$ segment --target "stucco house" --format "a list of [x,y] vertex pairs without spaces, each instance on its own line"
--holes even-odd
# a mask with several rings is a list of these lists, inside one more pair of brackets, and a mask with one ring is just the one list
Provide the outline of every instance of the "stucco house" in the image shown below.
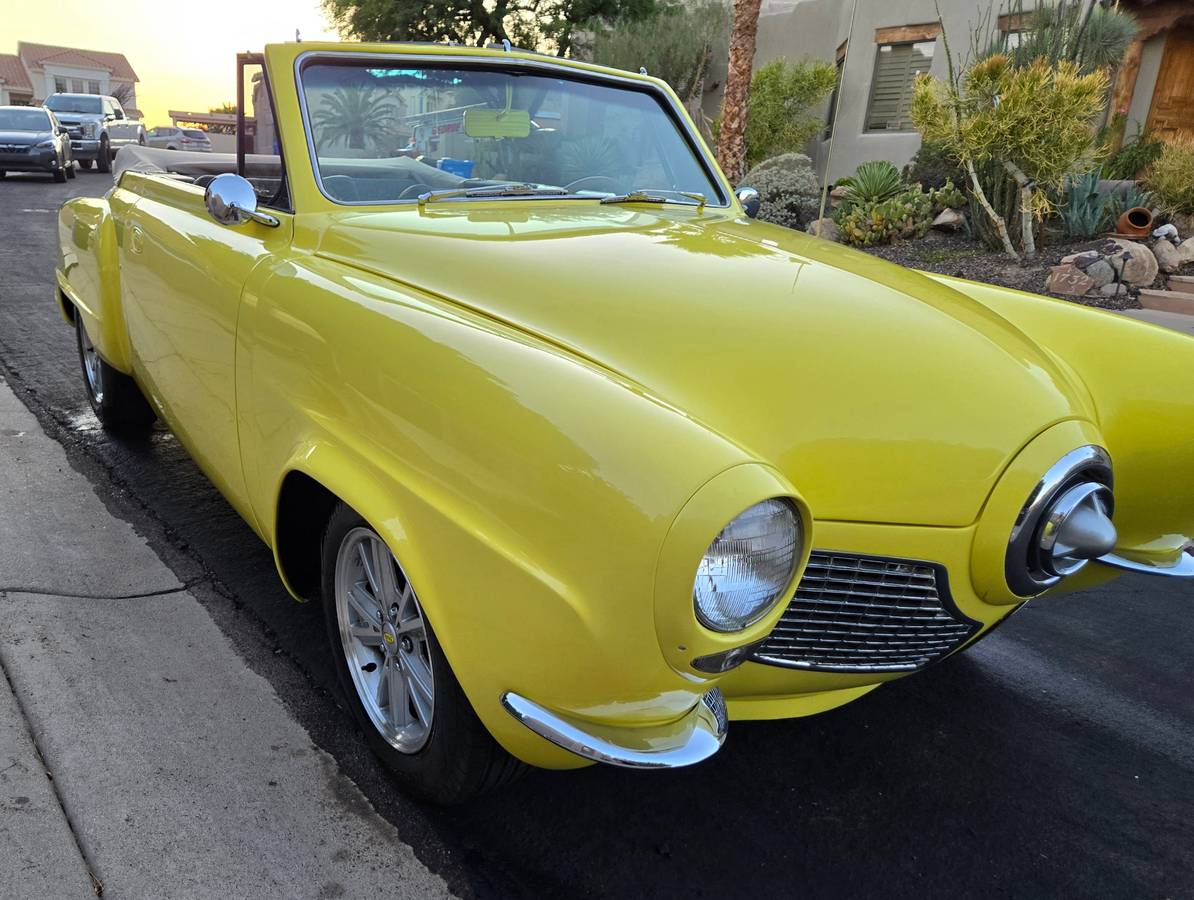
[[88,50],[18,41],[16,54],[0,54],[0,105],[38,105],[53,93],[62,92],[117,95],[126,108],[136,108],[136,85],[139,80],[127,58],[122,53]]
[[[1014,44],[1025,25],[1025,16],[1007,14],[1007,0],[859,0],[851,33],[852,0],[777,0],[764,4],[759,26],[755,67],[776,59],[821,58],[839,67],[838,86],[822,110],[827,126],[807,149],[821,175],[835,180],[851,173],[861,162],[883,158],[901,167],[910,160],[922,143],[909,118],[913,81],[923,71],[944,79],[948,71],[942,31],[948,36],[955,54],[966,53],[976,28]],[[1141,33],[1119,68],[1110,112],[1121,110],[1127,119],[1127,135],[1147,126],[1161,133],[1194,128],[1194,2],[1190,0],[1120,0],[1121,8],[1131,11],[1141,24]],[[720,95],[707,97],[706,114],[717,115],[721,101]],[[832,118],[839,106],[831,160],[829,154]],[[1019,8],[1030,11],[1037,4],[1027,0]]]

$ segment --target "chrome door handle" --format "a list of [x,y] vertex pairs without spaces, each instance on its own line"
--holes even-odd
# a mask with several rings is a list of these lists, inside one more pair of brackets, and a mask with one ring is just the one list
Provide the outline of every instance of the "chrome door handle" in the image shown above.
[[143,245],[143,232],[138,226],[134,225],[130,227],[129,240],[129,249],[131,253],[141,253]]

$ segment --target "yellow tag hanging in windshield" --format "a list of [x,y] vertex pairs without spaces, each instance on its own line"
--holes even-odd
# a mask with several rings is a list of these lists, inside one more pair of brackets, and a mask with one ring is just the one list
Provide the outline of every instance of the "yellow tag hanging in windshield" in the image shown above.
[[529,110],[512,108],[513,91],[511,86],[507,86],[506,95],[506,108],[500,110],[481,108],[469,108],[464,111],[464,131],[470,138],[524,138],[529,136],[531,123]]

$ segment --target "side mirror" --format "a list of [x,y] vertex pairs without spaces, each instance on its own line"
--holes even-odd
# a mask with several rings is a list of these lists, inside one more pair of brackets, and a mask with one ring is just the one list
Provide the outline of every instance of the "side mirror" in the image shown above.
[[222,225],[237,226],[251,220],[270,227],[277,227],[280,221],[272,216],[258,211],[256,190],[243,176],[230,173],[223,173],[214,177],[205,189],[204,201],[207,210],[214,220]]
[[743,208],[747,216],[754,219],[757,215],[761,206],[761,198],[759,193],[756,189],[749,187],[741,187],[736,190],[736,197]]
[[56,127],[56,133],[60,135],[65,135],[69,134],[69,130],[64,126],[60,125]]

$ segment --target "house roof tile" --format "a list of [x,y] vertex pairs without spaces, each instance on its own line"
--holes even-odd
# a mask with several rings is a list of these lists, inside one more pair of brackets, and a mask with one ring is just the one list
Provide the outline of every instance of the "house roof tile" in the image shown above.
[[124,54],[111,52],[30,43],[18,41],[18,56],[29,69],[40,69],[47,63],[83,68],[101,68],[109,70],[114,78],[123,80],[140,81]]
[[18,55],[12,54],[0,54],[0,80],[10,88],[22,89],[32,92],[32,85]]

